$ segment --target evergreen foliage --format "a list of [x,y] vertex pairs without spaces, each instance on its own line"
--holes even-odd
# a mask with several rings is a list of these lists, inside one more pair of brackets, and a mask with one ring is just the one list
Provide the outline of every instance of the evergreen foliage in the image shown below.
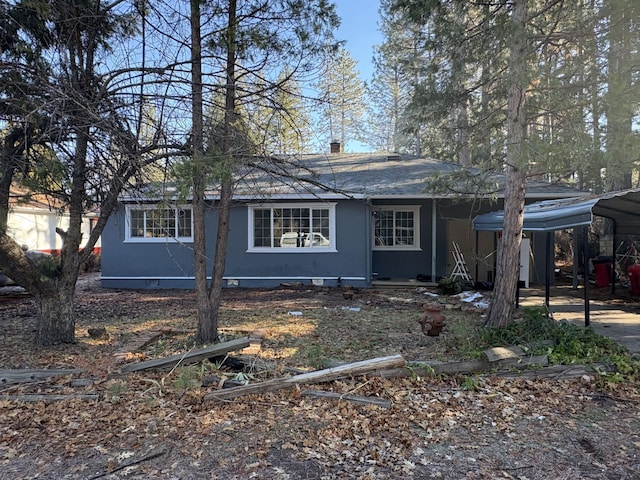
[[[638,186],[637,144],[640,79],[633,73],[639,59],[639,6],[631,0],[610,0],[602,2],[527,2],[530,13],[527,18],[528,68],[526,84],[528,138],[525,146],[530,174],[549,181],[574,181],[577,186],[598,192]],[[397,59],[390,68],[378,69],[377,76],[401,64],[411,100],[398,116],[411,119],[402,129],[418,135],[423,154],[434,158],[501,170],[506,155],[507,77],[511,6],[503,3],[452,1],[385,0],[381,5],[384,56]],[[414,55],[404,57],[396,37],[410,31],[416,50]],[[397,117],[389,114],[386,129],[392,129]],[[405,25],[400,33],[392,25]]]
[[362,127],[365,111],[364,84],[360,78],[356,62],[345,48],[340,48],[337,53],[325,57],[322,71],[316,87],[319,93],[319,108],[320,114],[318,124],[319,130],[316,134],[316,138],[324,149],[333,141],[340,142],[342,151],[346,150],[348,142],[361,140],[363,136]]

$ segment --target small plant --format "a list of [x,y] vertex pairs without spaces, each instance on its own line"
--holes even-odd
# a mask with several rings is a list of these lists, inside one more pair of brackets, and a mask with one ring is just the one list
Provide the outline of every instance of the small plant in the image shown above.
[[478,391],[480,388],[480,380],[476,377],[465,377],[461,383],[460,382],[460,386],[463,390],[468,391]]
[[127,392],[128,388],[127,384],[123,382],[115,382],[110,384],[109,384],[107,388],[108,396],[109,401],[114,404],[118,403],[120,400],[122,395]]
[[202,385],[202,378],[203,376],[201,366],[185,366],[176,370],[176,376],[173,380],[173,385],[178,389],[184,391],[182,392],[192,389],[197,388]]
[[[221,359],[217,358],[213,363],[206,361],[210,364],[211,364],[214,370],[220,370],[223,366],[228,357],[228,354]],[[203,364],[204,366],[204,361]]]
[[322,348],[318,345],[314,345],[307,348],[306,355],[307,365],[315,369],[321,369],[325,367],[326,359],[322,352]]
[[442,278],[438,283],[438,290],[441,294],[446,295],[454,295],[458,294],[462,292],[464,288],[464,284],[462,280],[458,277],[451,276]]
[[419,382],[423,380],[416,370],[420,370],[420,373],[425,376],[434,376],[435,372],[434,368],[430,365],[425,363],[409,362],[406,365],[407,370],[409,371],[411,380],[415,382]]
[[247,385],[251,382],[250,381],[254,379],[254,377],[247,373],[239,372],[235,374],[234,380],[243,384],[243,385]]

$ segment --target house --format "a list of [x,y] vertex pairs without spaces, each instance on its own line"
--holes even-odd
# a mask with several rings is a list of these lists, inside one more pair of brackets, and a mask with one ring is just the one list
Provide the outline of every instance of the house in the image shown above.
[[[418,278],[433,282],[452,273],[454,259],[450,253],[452,243],[456,242],[465,258],[473,279],[483,281],[493,281],[494,259],[489,257],[477,258],[474,252],[496,251],[495,232],[473,232],[470,221],[475,215],[503,207],[498,190],[498,203],[484,199],[427,191],[426,180],[461,171],[460,165],[404,155],[331,153],[320,155],[307,155],[295,162],[282,158],[275,162],[248,169],[238,178],[231,215],[225,285],[231,287],[271,287],[293,282],[331,286],[370,286],[377,281],[414,281]],[[163,192],[123,198],[118,210],[110,219],[102,235],[102,286],[115,288],[194,288],[192,209],[188,200],[181,200],[166,186]],[[541,182],[528,186],[527,201],[576,196],[575,189]],[[215,205],[216,192],[210,192],[212,207],[206,215],[208,268],[211,272],[217,224]],[[500,177],[493,178],[494,188],[499,188]]]
[[[60,208],[41,195],[31,195],[26,199],[23,193],[12,189],[10,197],[10,205],[7,221],[7,230],[11,237],[26,250],[35,250],[47,253],[58,254],[62,246],[62,239],[56,232],[56,228],[69,229],[69,215]],[[97,218],[97,214],[88,214],[83,218],[82,227],[83,239],[88,237]],[[100,240],[96,245],[96,252],[100,252]]]
[[[12,188],[10,195],[10,202],[7,220],[7,233],[28,252],[41,252],[54,255],[59,254],[62,247],[62,238],[56,232],[56,228],[69,229],[69,215],[40,195],[30,195],[27,200],[24,193]],[[97,214],[88,214],[83,219],[81,229],[85,240],[89,236],[94,224],[97,220]],[[12,284],[12,280],[0,272],[0,285]],[[98,240],[94,252],[100,253],[100,240]]]

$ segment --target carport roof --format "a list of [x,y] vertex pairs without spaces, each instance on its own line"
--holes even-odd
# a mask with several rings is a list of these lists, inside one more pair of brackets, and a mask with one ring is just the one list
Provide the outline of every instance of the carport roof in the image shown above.
[[[640,189],[630,189],[589,197],[577,197],[537,202],[525,206],[523,231],[551,231],[583,226],[591,224],[594,215],[610,218],[615,224],[617,234],[640,234]],[[476,216],[473,221],[473,230],[490,231],[499,231],[503,229],[504,211],[496,211]]]

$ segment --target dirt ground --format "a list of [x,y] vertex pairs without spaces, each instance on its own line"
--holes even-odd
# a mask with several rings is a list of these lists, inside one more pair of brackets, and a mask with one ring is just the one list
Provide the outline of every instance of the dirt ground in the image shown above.
[[[391,401],[390,408],[308,396],[302,387],[243,397],[222,404],[204,400],[205,395],[220,387],[215,379],[238,378],[237,373],[210,363],[169,371],[118,375],[120,365],[191,350],[195,325],[195,305],[193,292],[104,290],[91,275],[80,282],[76,305],[78,316],[76,345],[39,350],[32,346],[35,307],[27,293],[7,292],[0,297],[0,368],[82,368],[77,374],[17,384],[5,381],[0,387],[0,479],[356,479],[635,479],[640,478],[640,386],[610,382],[606,377],[585,376],[572,380],[510,380],[489,376],[450,378],[416,377],[398,378],[358,377],[308,387]],[[270,371],[253,370],[243,375],[252,382],[285,375],[288,368],[321,368],[334,364],[400,353],[407,361],[464,359],[468,347],[465,332],[481,321],[482,304],[445,311],[448,325],[441,337],[424,338],[416,321],[427,294],[421,291],[357,291],[352,298],[340,289],[292,287],[269,290],[226,290],[219,329],[225,337],[234,338],[259,331],[264,338],[257,357]],[[77,398],[58,401],[19,401],[20,396],[56,394]],[[104,327],[109,337],[91,339],[87,329]]]

